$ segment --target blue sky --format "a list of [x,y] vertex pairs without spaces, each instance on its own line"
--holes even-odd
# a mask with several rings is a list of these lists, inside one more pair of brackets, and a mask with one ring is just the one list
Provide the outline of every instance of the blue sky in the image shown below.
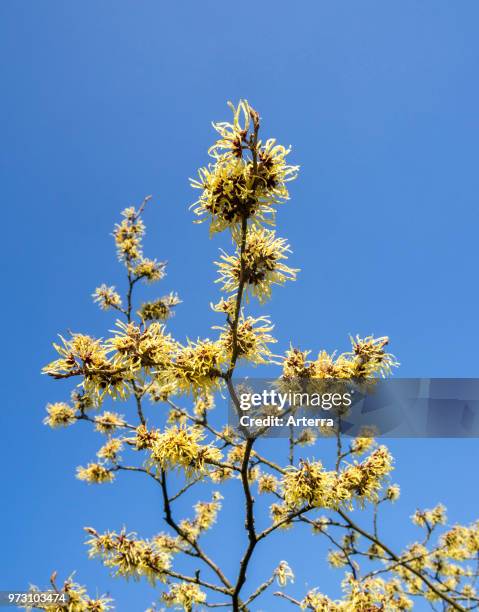
[[[215,320],[208,303],[218,297],[213,262],[225,239],[208,240],[206,227],[193,225],[188,205],[196,198],[187,181],[205,161],[213,136],[210,120],[227,118],[226,100],[247,97],[263,116],[264,133],[293,146],[292,160],[302,166],[299,180],[291,187],[292,199],[278,214],[278,232],[290,239],[294,252],[291,263],[303,269],[296,284],[277,291],[265,311],[273,316],[281,350],[292,340],[303,348],[346,350],[348,333],[390,335],[391,348],[401,362],[400,376],[477,377],[477,203],[479,190],[477,166],[479,88],[477,82],[479,5],[471,0],[456,3],[440,0],[389,2],[323,2],[163,3],[151,1],[17,2],[5,0],[0,5],[1,98],[2,134],[0,168],[4,226],[2,287],[4,362],[3,440],[1,589],[19,589],[31,582],[45,584],[53,568],[62,576],[74,569],[93,592],[111,590],[121,612],[145,609],[155,596],[150,588],[112,581],[98,563],[86,560],[82,526],[119,527],[124,524],[148,537],[160,528],[161,511],[158,491],[135,479],[123,478],[113,487],[89,487],[73,479],[74,467],[92,458],[99,444],[84,428],[52,433],[41,424],[45,403],[68,398],[68,388],[40,376],[41,366],[52,358],[51,341],[70,328],[100,335],[112,327],[111,319],[91,304],[90,294],[101,281],[122,286],[110,233],[121,209],[153,193],[154,200],[147,214],[147,252],[170,263],[160,294],[175,288],[184,300],[171,327],[179,338],[208,335]],[[416,507],[444,501],[450,509],[451,522],[477,518],[478,494],[471,486],[471,473],[479,458],[478,441],[404,440],[390,443],[398,461],[395,478],[402,485],[403,497],[387,516],[393,544],[406,544],[419,536],[406,522]],[[275,538],[271,548],[261,548],[250,575],[252,586],[268,575],[278,561],[286,557],[299,576],[290,593],[304,594],[305,581],[335,595],[340,576],[322,566],[323,547],[307,532]],[[224,534],[218,555],[227,565],[243,534],[234,501],[226,505],[221,525]],[[290,609],[267,596],[258,605],[257,610]],[[212,537],[208,544],[214,549],[220,542]]]

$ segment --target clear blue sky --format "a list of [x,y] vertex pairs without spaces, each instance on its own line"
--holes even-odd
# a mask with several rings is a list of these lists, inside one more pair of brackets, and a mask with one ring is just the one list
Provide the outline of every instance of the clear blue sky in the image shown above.
[[[50,344],[57,332],[70,329],[102,335],[112,321],[91,304],[90,292],[103,281],[121,285],[110,233],[119,210],[151,193],[155,200],[147,214],[149,253],[171,263],[160,293],[176,288],[184,301],[171,327],[179,337],[207,335],[214,320],[208,302],[217,298],[212,263],[222,239],[208,241],[206,227],[193,225],[188,205],[195,199],[187,180],[204,163],[213,135],[209,121],[227,118],[226,100],[247,97],[264,116],[264,131],[293,146],[292,159],[302,167],[300,178],[292,187],[292,201],[279,212],[279,233],[289,238],[295,252],[291,263],[303,269],[296,284],[277,291],[266,311],[272,315],[282,350],[291,339],[305,348],[346,349],[348,333],[389,335],[404,376],[478,377],[477,242],[479,179],[477,167],[479,88],[477,79],[479,6],[476,1],[328,2],[173,2],[108,0],[75,2],[5,0],[0,4],[1,112],[0,185],[3,211],[2,280],[4,391],[2,411],[2,539],[0,589],[26,587],[29,581],[44,585],[54,568],[62,576],[74,569],[93,592],[110,590],[121,612],[143,611],[155,596],[150,588],[111,580],[103,567],[86,559],[82,526],[119,528],[123,524],[147,537],[160,528],[160,493],[134,478],[121,478],[115,486],[88,487],[73,478],[75,466],[92,458],[99,444],[84,428],[52,433],[41,424],[45,403],[68,398],[67,387],[40,376],[40,367],[52,358]],[[406,524],[415,507],[445,501],[453,521],[469,521],[479,516],[478,493],[471,486],[479,456],[478,441],[405,440],[391,443],[404,496],[387,517],[393,545],[410,543],[418,534]],[[291,593],[302,595],[306,580],[335,596],[340,575],[323,567],[324,548],[306,532],[276,538],[271,548],[261,548],[249,576],[253,587],[284,557],[299,574]],[[232,569],[232,552],[243,537],[237,507],[232,501],[223,513],[220,558]],[[289,607],[266,596],[255,609],[269,611]]]

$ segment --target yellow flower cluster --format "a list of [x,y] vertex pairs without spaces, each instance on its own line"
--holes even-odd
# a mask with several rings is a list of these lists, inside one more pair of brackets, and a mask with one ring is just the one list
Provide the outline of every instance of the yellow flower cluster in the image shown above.
[[212,310],[219,313],[226,314],[230,319],[234,318],[235,311],[236,307],[236,301],[235,296],[231,296],[227,299],[221,298],[216,304],[210,303]]
[[319,592],[318,589],[311,589],[302,600],[299,607],[303,610],[312,610],[315,612],[341,612],[345,609],[341,605],[335,602],[325,595]]
[[279,586],[284,587],[289,582],[294,582],[294,574],[292,570],[287,562],[283,560],[279,564],[274,573]]
[[105,467],[101,464],[97,463],[89,463],[86,468],[81,466],[77,467],[77,478],[90,484],[101,484],[113,481],[115,474],[110,470]]
[[191,540],[196,540],[202,532],[211,528],[216,521],[217,515],[221,508],[221,500],[224,497],[218,492],[214,492],[212,496],[212,501],[208,502],[199,502],[194,505],[195,517],[193,520],[186,519],[180,522],[180,528],[187,536]]
[[43,368],[43,372],[57,379],[68,378],[74,376],[83,376],[82,384],[85,394],[90,397],[96,397],[100,402],[106,392],[115,397],[126,397],[128,393],[128,381],[130,377],[124,366],[116,360],[108,358],[108,347],[103,346],[102,342],[87,335],[77,333],[72,335],[71,339],[67,340],[60,336],[63,345],[55,344],[53,345],[60,357]]
[[111,569],[115,575],[138,580],[144,576],[153,587],[159,581],[164,583],[166,576],[165,572],[171,567],[171,555],[162,550],[158,549],[154,540],[150,541],[138,539],[134,533],[127,534],[123,529],[120,533],[110,532],[100,534],[90,527],[85,530],[92,536],[87,542],[90,557],[99,557],[105,566]]
[[47,412],[47,416],[44,420],[43,423],[53,428],[69,426],[77,421],[75,409],[63,402],[49,403],[46,408]]
[[275,343],[276,341],[270,334],[274,326],[267,317],[259,317],[255,318],[250,316],[246,317],[240,316],[236,331],[236,343],[233,330],[230,326],[213,328],[222,331],[219,342],[226,355],[232,355],[235,347],[237,352],[238,357],[249,361],[253,364],[262,364],[267,363],[272,354],[267,344]]
[[195,521],[200,531],[203,531],[208,529],[215,523],[218,513],[221,508],[221,504],[220,500],[223,499],[222,495],[218,492],[214,492],[212,502],[199,502],[194,506],[196,515]]
[[314,378],[315,363],[307,359],[309,351],[302,351],[297,348],[290,347],[286,352],[286,354],[283,360],[283,375],[284,379],[289,380],[300,379],[298,380]]
[[221,380],[219,376],[221,366],[226,360],[223,348],[220,343],[207,340],[189,341],[187,345],[178,349],[175,360],[165,374],[165,382],[172,383],[178,393],[191,393],[196,396],[200,393],[215,391],[221,387]]
[[222,283],[222,289],[229,293],[237,291],[241,281],[245,284],[247,298],[249,292],[262,303],[270,299],[273,284],[282,285],[288,280],[295,280],[297,271],[285,265],[282,260],[287,259],[286,253],[290,251],[286,239],[276,238],[274,231],[254,226],[248,232],[242,257],[238,246],[234,255],[229,255],[223,252],[219,261],[215,262],[219,270],[219,279],[216,281]]
[[[103,595],[103,596],[94,599],[89,597],[85,588],[74,582],[71,578],[65,581],[61,589],[58,589],[58,593],[65,596],[65,603],[35,603],[35,608],[25,607],[28,612],[32,610],[43,610],[46,612],[107,612],[113,609],[111,605],[112,599]],[[37,593],[45,592],[35,587],[31,587],[29,591],[33,597]]]
[[125,422],[122,416],[114,412],[106,411],[104,413],[95,417],[95,429],[99,432],[105,434],[109,434],[120,428],[125,427]]
[[375,450],[363,461],[349,466],[340,473],[337,492],[341,491],[341,497],[347,499],[352,495],[361,502],[368,500],[374,502],[378,500],[378,493],[382,487],[384,480],[392,470],[392,457],[388,450],[385,446],[380,446]]
[[197,417],[202,418],[207,414],[207,412],[212,410],[215,406],[214,395],[210,393],[206,393],[196,398],[194,405],[194,413]]
[[182,551],[182,540],[178,537],[173,537],[164,533],[160,533],[152,538],[153,543],[154,541],[155,548],[161,551],[169,553],[174,553]]
[[363,454],[371,449],[375,444],[374,436],[378,432],[372,427],[362,427],[359,433],[359,436],[354,439],[351,444],[351,452],[355,455],[359,455]]
[[365,500],[377,501],[378,493],[382,486],[384,479],[392,469],[392,458],[386,447],[381,446],[370,454],[363,462],[350,465],[338,474],[334,471],[326,471],[321,462],[301,461],[299,468],[290,467],[284,476],[282,483],[285,503],[289,507],[295,509],[303,504],[313,507],[335,508],[346,502],[350,504],[354,498],[362,504]]
[[329,354],[325,351],[320,352],[315,361],[307,359],[309,352],[293,348],[288,350],[283,360],[283,376],[286,380],[297,379],[323,379],[354,380],[367,379],[379,376],[383,377],[390,373],[392,368],[398,365],[393,355],[386,352],[385,348],[389,341],[388,337],[375,338],[371,336],[361,339],[359,336],[351,339],[352,351],[343,353],[338,356]]
[[203,604],[206,600],[206,595],[197,584],[182,582],[179,583],[174,583],[169,586],[168,592],[162,593],[162,601],[169,607],[181,607],[183,610],[188,611],[193,610],[193,606],[196,604]]
[[116,361],[122,366],[125,371],[133,373],[142,368],[148,373],[158,370],[159,373],[170,366],[172,359],[178,349],[178,345],[166,331],[164,325],[155,322],[143,329],[134,322],[126,323],[117,320],[117,328],[113,337],[107,340],[106,345],[109,350],[115,351]]
[[385,495],[388,500],[393,502],[398,500],[400,496],[400,487],[398,484],[394,484],[389,486],[386,488],[386,493]]
[[128,207],[121,212],[123,218],[120,223],[115,225],[113,233],[120,261],[128,262],[138,260],[142,257],[142,239],[145,232],[144,224],[138,211],[133,207]]
[[93,294],[94,302],[98,304],[101,309],[106,310],[112,308],[121,309],[122,305],[122,301],[120,295],[116,291],[114,286],[107,286],[106,284],[102,284],[100,287],[96,288]]
[[190,181],[193,187],[201,190],[200,199],[192,206],[200,221],[210,219],[210,232],[216,232],[231,228],[234,233],[245,219],[252,219],[256,222],[271,222],[274,217],[274,206],[289,199],[289,195],[286,184],[297,176],[298,167],[288,165],[285,160],[290,150],[270,139],[263,143],[258,138],[260,119],[258,113],[250,106],[246,100],[242,100],[236,108],[230,103],[234,115],[233,123],[219,123],[213,124],[221,138],[208,150],[215,163],[199,170],[199,179]]
[[431,509],[421,510],[417,510],[412,517],[412,522],[416,525],[422,527],[434,528],[437,525],[445,525],[447,520],[446,509],[444,505],[440,504]]
[[448,558],[460,561],[477,557],[479,552],[479,521],[468,527],[459,525],[455,526],[441,536],[441,544],[445,549],[445,554]]
[[82,390],[74,389],[71,394],[71,400],[74,408],[80,412],[80,413],[84,413],[89,410],[93,409],[98,408],[98,403],[95,397],[87,394]]
[[319,507],[325,507],[329,506],[332,487],[335,480],[335,473],[326,471],[320,461],[313,462],[305,461],[301,461],[299,469],[289,468],[283,478],[282,485],[283,486],[284,498],[286,505],[292,508],[296,508],[303,504]]
[[402,593],[400,582],[394,579],[389,581],[378,578],[368,578],[362,581],[356,580],[349,574],[343,582],[343,588],[346,592],[345,599],[336,602],[315,589],[310,590],[300,603],[300,608],[304,610],[312,610],[316,612],[373,612],[383,610],[390,612],[405,612],[413,608],[413,602]]
[[347,559],[343,552],[339,551],[330,551],[328,554],[328,561],[332,568],[340,568],[344,567],[347,563]]
[[348,612],[354,612],[364,610],[389,610],[393,611],[404,612],[413,608],[413,602],[403,592],[399,581],[394,579],[389,581],[376,577],[359,581],[348,575],[343,583],[343,587],[347,593],[343,607],[339,609]]
[[153,259],[144,258],[134,267],[133,271],[135,275],[137,280],[143,279],[150,283],[155,282],[160,280],[164,277],[166,264]]
[[145,425],[141,424],[136,428],[135,432],[135,436],[132,442],[136,450],[151,449],[154,444],[158,442],[160,435],[159,430],[153,429],[148,429]]
[[205,437],[201,429],[196,427],[174,426],[164,430],[153,443],[151,449],[151,463],[160,467],[166,470],[182,467],[188,477],[200,473],[205,473],[207,464],[219,462],[223,454],[219,449],[211,445],[204,445],[200,443]]
[[[276,341],[269,333],[273,327],[265,316],[241,318],[237,327],[235,344],[231,326],[218,328],[222,333],[217,341],[206,340],[188,341],[184,347],[174,340],[162,324],[156,321],[145,327],[132,322],[126,324],[118,320],[114,335],[105,341],[98,340],[82,334],[74,334],[70,340],[62,339],[63,345],[53,345],[61,357],[44,367],[44,372],[55,378],[81,377],[84,395],[88,399],[88,407],[101,403],[106,393],[115,398],[125,399],[131,394],[133,381],[140,380],[146,375],[152,376],[152,384],[148,391],[154,400],[165,400],[169,394],[192,394],[197,398],[210,395],[223,386],[221,368],[230,361],[235,345],[237,358],[248,360],[254,364],[268,362],[271,353],[268,344]],[[66,425],[74,415],[65,406],[51,409],[50,423],[54,417],[58,417],[58,425],[64,417]],[[82,411],[87,405],[86,401],[83,406],[78,407]]]
[[274,524],[281,523],[280,528],[284,530],[288,530],[292,527],[292,523],[290,517],[291,513],[289,508],[284,504],[273,503],[270,507],[270,514]]
[[123,447],[123,441],[118,438],[111,438],[101,447],[97,453],[98,458],[115,463],[119,460],[119,454]]
[[141,217],[144,206],[150,198],[146,198],[141,207],[137,210],[133,207],[129,207],[122,211],[123,218],[120,223],[115,225],[113,234],[117,248],[118,257],[127,267],[129,274],[133,276],[132,281],[143,279],[149,282],[154,282],[159,280],[164,277],[166,264],[158,261],[146,258],[143,255],[142,241],[145,231],[145,227]]
[[258,493],[262,494],[265,493],[272,493],[276,492],[279,486],[278,480],[272,474],[266,473],[262,473],[258,478],[257,484],[258,488]]
[[174,313],[173,308],[178,305],[181,301],[175,292],[151,302],[144,303],[138,313],[138,314],[143,321],[167,321]]

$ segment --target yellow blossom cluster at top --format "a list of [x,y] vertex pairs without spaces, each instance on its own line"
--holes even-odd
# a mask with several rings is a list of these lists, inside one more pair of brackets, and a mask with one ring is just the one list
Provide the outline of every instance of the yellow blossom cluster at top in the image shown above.
[[199,178],[192,181],[192,186],[201,191],[200,198],[194,205],[194,212],[202,221],[209,219],[211,233],[230,229],[234,232],[238,231],[244,219],[252,219],[253,223],[270,222],[274,219],[275,206],[288,199],[287,182],[292,180],[297,176],[298,167],[288,165],[285,160],[291,149],[278,144],[272,138],[263,143],[258,137],[260,118],[257,112],[245,100],[241,100],[237,107],[229,103],[233,113],[233,123],[224,122],[212,124],[221,137],[208,151],[215,162],[199,170]]

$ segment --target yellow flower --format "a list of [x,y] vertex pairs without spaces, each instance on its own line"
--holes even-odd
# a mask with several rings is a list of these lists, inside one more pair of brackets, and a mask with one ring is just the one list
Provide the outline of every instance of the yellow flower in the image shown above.
[[125,422],[122,416],[118,414],[113,412],[106,411],[101,415],[95,416],[95,429],[99,432],[105,434],[113,432],[119,428],[124,427]]
[[[297,176],[298,167],[286,165],[286,157],[291,150],[276,144],[275,139],[269,139],[264,144],[257,138],[260,124],[258,113],[243,99],[236,110],[231,104],[234,114],[234,124],[222,123],[214,124],[221,137],[209,151],[215,162],[199,170],[199,179],[190,181],[193,187],[201,190],[200,199],[193,205],[195,213],[201,220],[210,219],[210,233],[230,228],[235,232],[241,224],[243,219],[251,218],[256,222],[271,222],[274,217],[274,206],[287,200],[290,196],[285,184]],[[240,120],[241,113],[244,117],[244,124]]]
[[210,445],[202,445],[201,442],[204,438],[202,431],[198,428],[182,426],[174,426],[166,429],[159,435],[157,440],[153,444],[151,451],[151,459],[154,464],[158,464],[163,469],[173,469],[180,467],[184,469],[187,477],[197,473],[205,472],[207,463],[211,462],[215,463],[220,460],[222,455],[219,449]]
[[100,287],[96,288],[93,294],[94,302],[99,304],[99,307],[104,310],[112,308],[120,309],[122,305],[121,297],[116,291],[114,286],[107,286],[106,284],[102,284]]
[[100,484],[108,482],[113,482],[115,474],[109,470],[102,465],[97,463],[89,463],[87,467],[85,468],[81,466],[77,468],[77,478],[88,483]]
[[166,578],[165,572],[171,567],[171,553],[159,550],[154,542],[138,539],[134,533],[127,534],[123,529],[119,534],[112,532],[107,532],[99,535],[93,528],[85,528],[92,537],[87,542],[90,557],[100,557],[104,565],[114,571],[116,575],[137,580],[144,576],[153,587],[159,581],[164,582]]
[[208,476],[213,483],[219,484],[233,477],[233,472],[231,469],[223,467],[216,467],[208,472]]
[[111,438],[101,447],[97,453],[98,458],[101,459],[108,460],[112,462],[117,462],[119,458],[118,455],[122,449],[123,445],[123,441],[118,438]]
[[341,487],[355,496],[360,501],[366,500],[373,501],[377,501],[378,497],[378,493],[382,486],[384,479],[392,471],[392,457],[388,450],[385,446],[381,446],[374,450],[364,461],[349,466],[340,473],[339,478],[339,483]]
[[[64,604],[35,603],[35,609],[44,610],[47,612],[107,612],[113,609],[110,603],[114,600],[104,595],[97,598],[93,599],[88,596],[86,589],[82,586],[72,581],[71,577],[64,582],[62,589],[58,589],[58,593],[64,596],[68,603],[66,608]],[[32,601],[37,601],[36,594],[38,595],[38,601],[42,600],[40,594],[45,591],[32,586],[29,591],[32,596]],[[24,608],[29,611],[34,608],[28,607]]]
[[204,531],[212,527],[216,520],[218,513],[221,508],[221,500],[224,497],[218,492],[214,492],[212,496],[212,501],[208,502],[197,502],[194,507],[196,516],[193,523],[198,532]]
[[412,517],[412,522],[417,525],[421,527],[427,526],[431,528],[441,524],[441,525],[445,525],[447,520],[445,505],[439,504],[431,509],[422,510],[417,510]]
[[44,419],[43,423],[53,428],[60,427],[64,427],[76,422],[76,411],[69,405],[63,402],[52,403],[47,405],[47,412],[48,416]]
[[330,355],[325,351],[320,352],[317,359],[314,363],[313,377],[321,379],[339,379],[343,380],[354,379],[371,380],[378,376],[384,377],[390,373],[393,367],[398,365],[393,356],[384,350],[389,341],[387,337],[376,338],[369,336],[362,340],[358,335],[355,339],[351,337],[352,351],[344,353],[336,357],[335,354]]
[[301,461],[299,469],[291,467],[287,471],[283,478],[284,499],[286,504],[292,508],[296,508],[304,504],[319,507],[326,507],[329,503],[330,491],[334,473],[326,471],[320,461],[313,462],[305,461]]
[[289,519],[290,513],[290,509],[284,505],[273,503],[270,507],[270,514],[274,523],[281,523],[280,528],[286,530],[292,528],[292,523]]
[[345,556],[342,552],[338,551],[330,551],[328,554],[328,561],[331,566],[335,568],[339,568],[343,567],[347,564],[347,560]]
[[170,293],[170,294],[152,302],[148,302],[144,303],[138,313],[143,321],[165,321],[174,315],[173,308],[181,302],[181,301],[175,293]]
[[312,610],[315,612],[338,612],[343,610],[346,612],[345,608],[337,604],[328,597],[319,592],[318,589],[311,589],[306,595],[300,603],[300,608],[303,610]]
[[180,606],[183,610],[188,611],[193,610],[193,606],[196,604],[203,604],[206,600],[206,594],[202,591],[198,585],[191,583],[182,582],[170,584],[168,592],[162,593],[162,599],[168,607],[173,607]]
[[231,296],[227,299],[221,298],[218,303],[214,304],[212,303],[210,304],[213,311],[225,314],[229,316],[233,320],[236,308],[236,301],[235,296]]
[[129,207],[122,211],[123,220],[118,224],[116,224],[113,233],[116,243],[119,260],[125,262],[129,266],[131,261],[139,260],[142,256],[142,240],[145,230],[140,211],[136,211],[135,207]]
[[180,348],[177,352],[175,361],[171,365],[167,373],[169,377],[168,381],[174,384],[179,393],[191,393],[195,396],[211,392],[221,387],[221,380],[219,377],[221,364],[225,361],[224,351],[222,345],[206,339],[207,340],[199,340],[195,343],[188,340],[187,346]]
[[95,397],[87,394],[85,392],[74,390],[71,394],[71,400],[74,408],[80,412],[83,413],[88,410],[98,408],[98,403]]
[[372,427],[364,427],[359,431],[359,436],[354,439],[351,444],[351,452],[356,455],[360,455],[366,452],[372,448],[375,444],[374,435],[378,434],[377,433],[376,429]]
[[278,566],[275,571],[275,574],[278,585],[282,587],[286,586],[288,582],[294,582],[294,574],[287,562],[283,560]]
[[196,398],[194,405],[194,413],[197,417],[202,418],[206,415],[208,411],[210,411],[214,408],[215,404],[214,399],[214,394],[207,393],[203,395]]
[[107,392],[114,397],[124,398],[128,395],[130,374],[122,365],[110,359],[107,354],[109,347],[103,345],[102,341],[83,334],[73,334],[69,341],[60,336],[63,345],[53,344],[60,357],[43,368],[43,372],[57,379],[79,376],[83,377],[82,385],[86,395],[100,402]]
[[156,549],[162,552],[173,553],[181,551],[181,539],[178,537],[173,537],[165,533],[161,533],[153,537],[152,542],[155,548]]
[[261,474],[258,479],[258,493],[272,493],[277,491],[279,483],[275,477],[271,474]]
[[398,500],[400,496],[400,487],[398,484],[394,484],[387,487],[386,492],[386,498],[391,501],[393,502]]
[[156,260],[145,258],[141,258],[134,268],[133,271],[137,279],[143,279],[149,282],[155,282],[160,280],[164,277],[166,264],[165,262],[159,262]]
[[237,326],[236,341],[231,326],[214,328],[222,331],[219,341],[227,355],[232,355],[236,346],[237,356],[254,364],[268,363],[271,353],[268,345],[277,341],[268,333],[272,331],[273,327],[268,317],[260,317],[256,318],[249,316],[245,318],[241,316]]
[[237,292],[241,279],[245,284],[247,298],[249,293],[256,296],[262,304],[271,297],[271,290],[273,284],[282,285],[288,280],[295,280],[297,270],[288,267],[281,261],[287,258],[286,253],[290,251],[286,240],[274,237],[276,232],[259,227],[252,226],[247,235],[245,247],[242,258],[238,246],[235,255],[222,254],[219,262],[215,262],[219,269],[220,278],[216,281],[223,284],[223,290],[230,293]]
[[141,425],[136,428],[134,443],[136,450],[151,449],[158,441],[160,437],[160,433],[159,430],[153,429],[148,429],[145,425]]
[[352,346],[352,353],[349,354],[353,357],[352,366],[352,377],[358,378],[378,375],[384,377],[391,373],[391,368],[398,365],[393,355],[385,352],[384,348],[389,342],[389,337],[374,338],[372,335],[362,339],[357,335],[355,339],[351,338]]
[[148,373],[157,374],[158,380],[164,383],[165,373],[170,366],[179,346],[173,339],[170,334],[166,333],[164,325],[154,322],[145,328],[140,328],[134,321],[127,324],[117,320],[117,328],[113,337],[107,340],[106,344],[109,349],[115,351],[117,363],[132,374],[141,368]]
[[314,364],[306,358],[308,357],[309,351],[301,351],[300,349],[291,347],[287,351],[282,363],[283,371],[283,378],[287,380],[296,379],[308,379],[314,375]]

